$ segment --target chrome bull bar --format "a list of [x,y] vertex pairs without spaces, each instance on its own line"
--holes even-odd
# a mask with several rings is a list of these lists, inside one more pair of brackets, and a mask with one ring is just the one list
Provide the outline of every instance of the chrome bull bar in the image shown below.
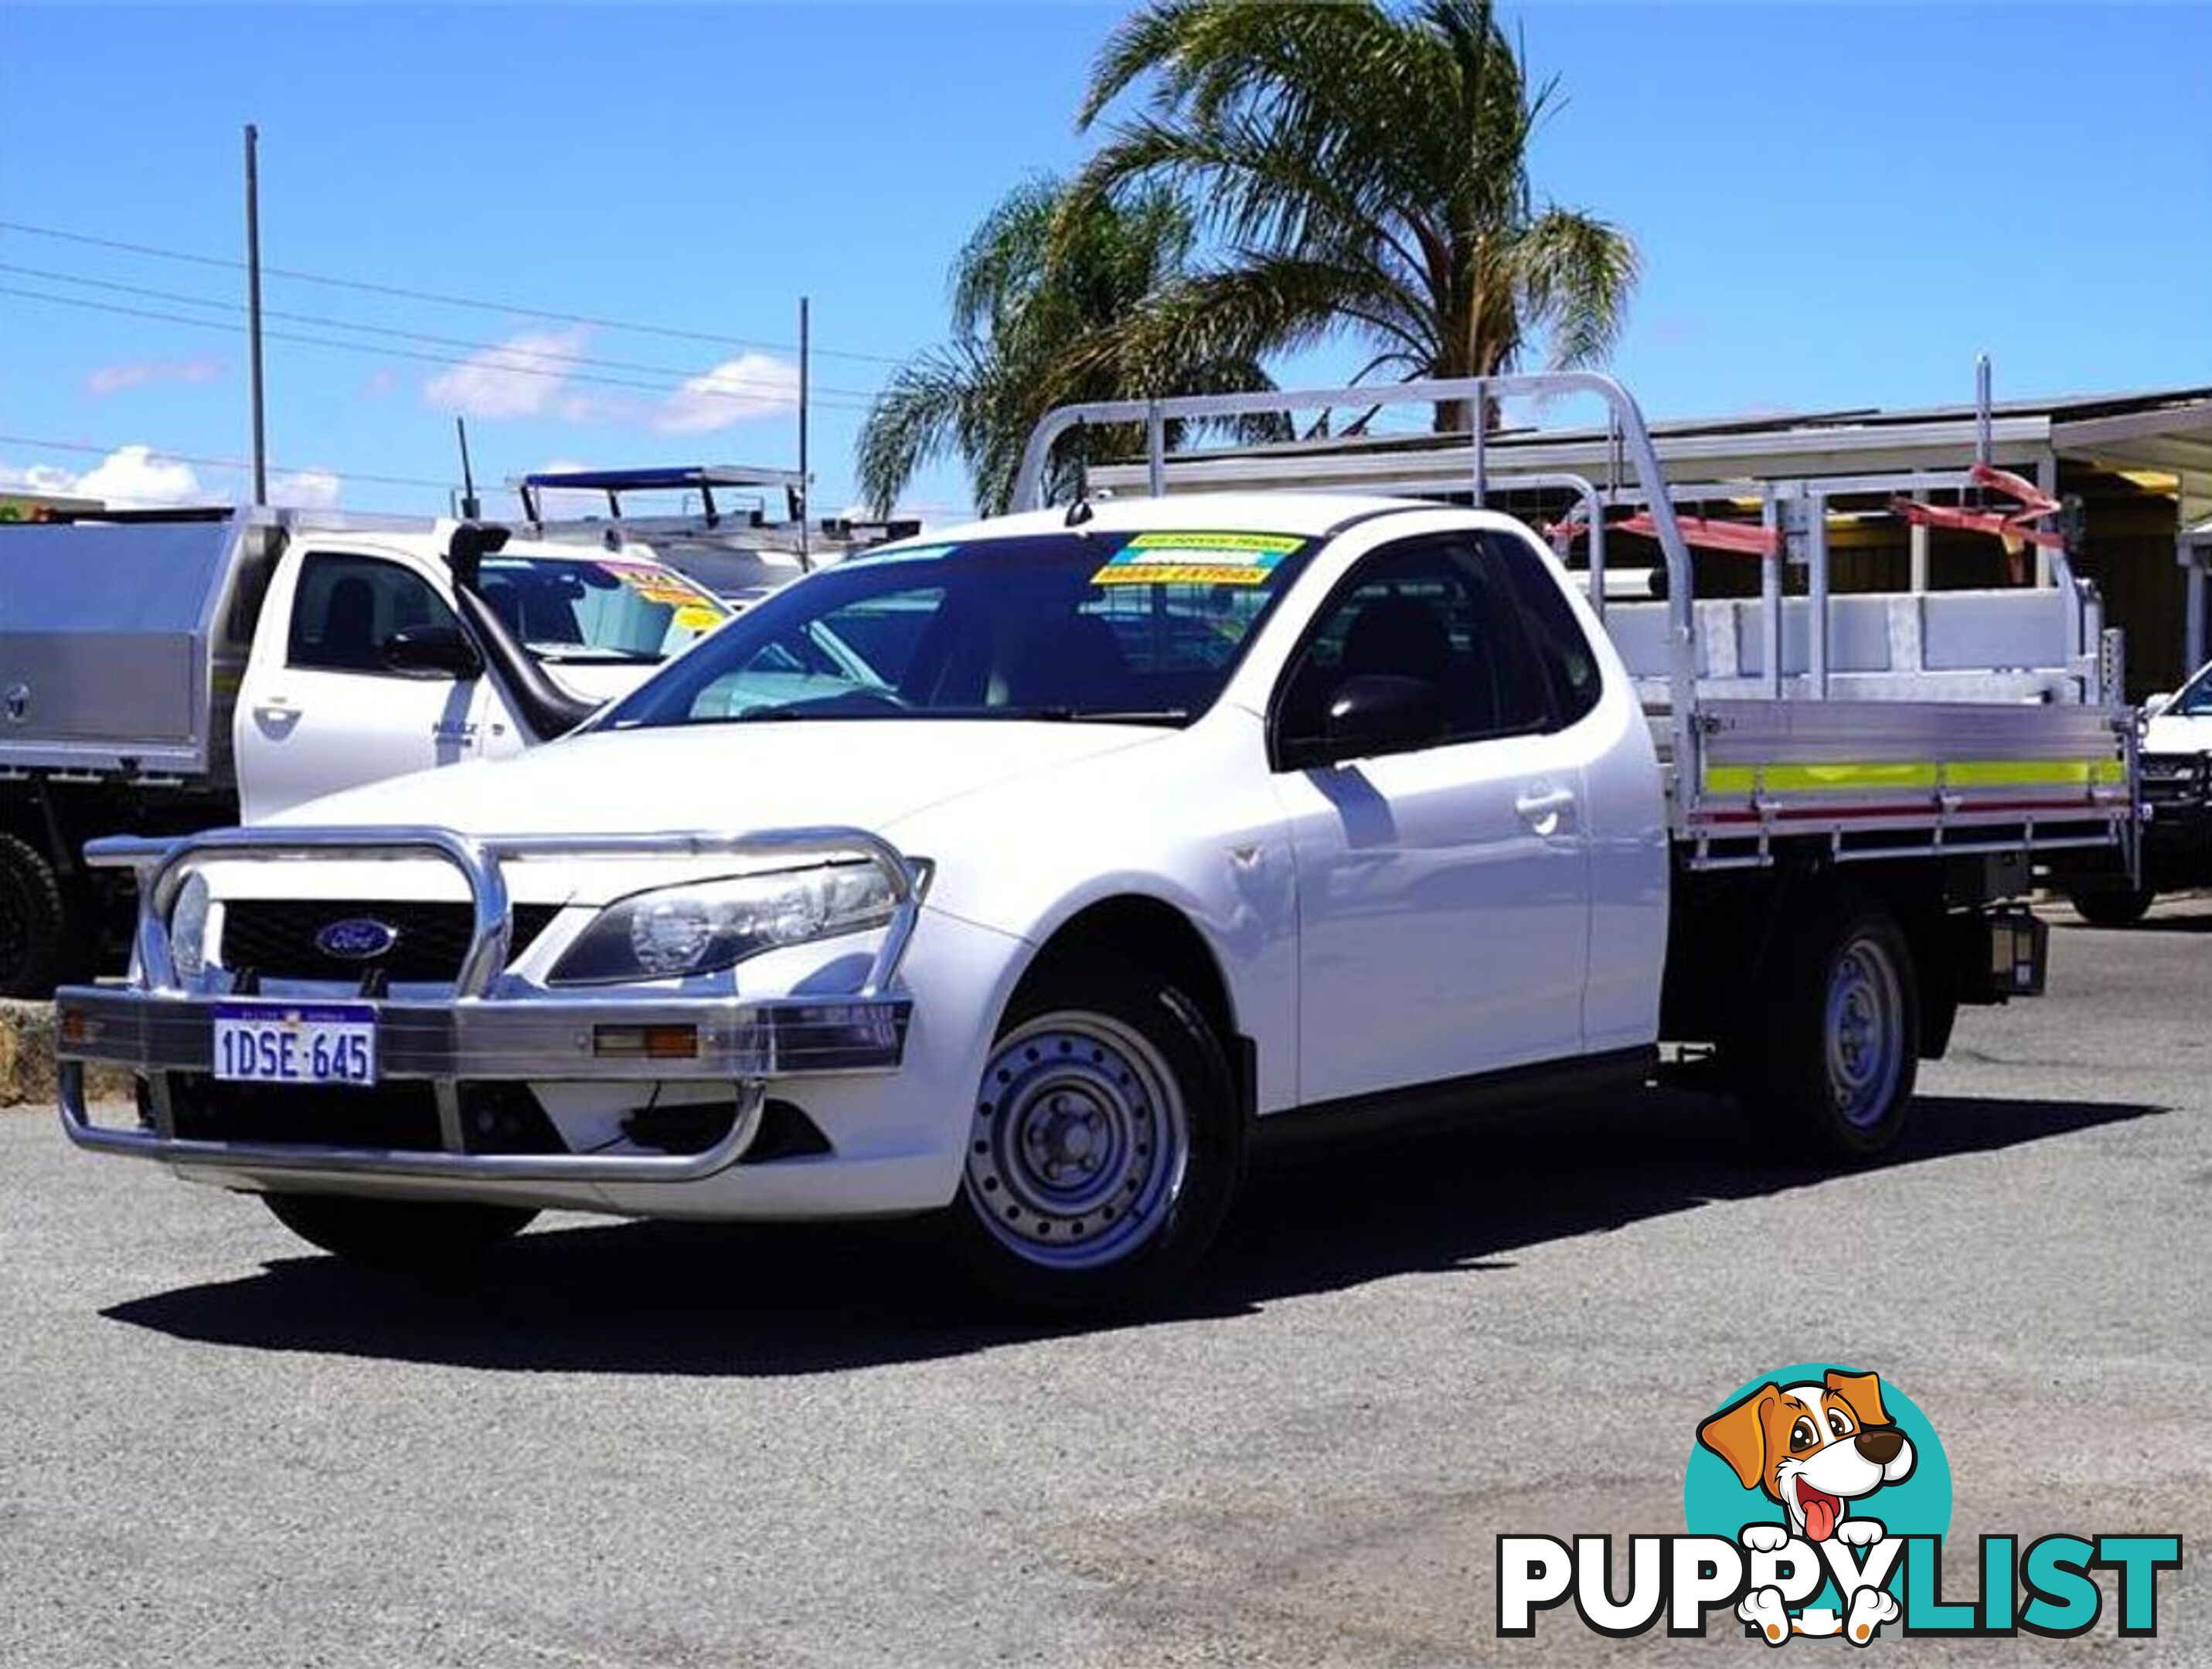
[[918,913],[917,872],[903,855],[879,836],[850,827],[819,826],[732,834],[711,831],[601,835],[538,834],[488,837],[426,826],[224,828],[170,840],[118,836],[93,841],[85,849],[90,865],[136,869],[141,897],[137,943],[138,983],[149,992],[179,992],[167,924],[179,891],[197,861],[236,856],[289,861],[402,860],[428,856],[442,859],[461,872],[472,896],[473,938],[454,986],[457,1001],[482,998],[511,955],[510,901],[502,865],[514,859],[724,857],[859,853],[881,869],[891,888],[895,905],[883,944],[855,998],[872,998],[888,987],[905,954]]
[[[88,1150],[186,1165],[233,1169],[496,1181],[686,1181],[709,1175],[741,1160],[760,1130],[768,1080],[797,1074],[887,1071],[900,1065],[912,1004],[893,988],[919,916],[921,871],[888,842],[862,829],[834,826],[752,832],[480,837],[430,826],[228,828],[168,841],[118,836],[88,845],[89,863],[137,870],[141,897],[134,980],[127,986],[66,987],[56,993],[60,1117],[70,1141]],[[285,862],[441,859],[460,871],[471,895],[472,936],[449,997],[362,999],[377,1011],[386,1078],[428,1080],[437,1094],[442,1152],[184,1138],[175,1133],[167,1075],[211,1071],[214,1004],[233,994],[207,980],[179,980],[169,926],[179,889],[198,865],[234,858]],[[511,904],[503,865],[532,859],[751,858],[856,855],[878,867],[891,890],[892,911],[866,973],[852,990],[769,998],[617,992],[605,986],[502,994],[496,987],[511,955]],[[460,1118],[460,1083],[536,1079],[732,1083],[738,1100],[730,1130],[699,1154],[526,1154],[467,1151]],[[101,1126],[92,1121],[83,1084],[87,1062],[117,1065],[144,1075],[149,1129]],[[599,1028],[693,1027],[695,1053],[677,1057],[600,1054]]]

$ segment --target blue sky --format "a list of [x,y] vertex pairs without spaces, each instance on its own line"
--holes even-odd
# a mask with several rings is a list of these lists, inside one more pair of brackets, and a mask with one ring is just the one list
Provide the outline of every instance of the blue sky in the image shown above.
[[[790,462],[795,297],[814,299],[817,507],[846,504],[859,410],[895,359],[943,335],[945,265],[980,211],[1025,172],[1069,167],[1085,149],[1070,123],[1090,57],[1122,8],[1085,5],[127,9],[20,3],[0,9],[0,221],[228,259],[240,248],[240,124],[261,125],[264,260],[270,266],[698,334],[696,340],[270,278],[270,310],[504,348],[507,355],[271,318],[271,332],[352,340],[356,349],[270,343],[270,448],[288,495],[369,509],[440,510],[453,468],[450,414],[468,410],[480,479],[564,463]],[[1566,95],[1537,146],[1538,191],[1619,221],[1639,240],[1648,269],[1616,366],[1656,416],[1963,399],[1977,350],[1995,355],[2000,395],[2212,383],[2212,7],[1759,6],[1532,4],[1515,12],[1536,70],[1561,76]],[[237,324],[238,271],[0,228],[0,482],[94,476],[94,488],[237,495],[243,477],[204,461],[246,455],[245,341],[237,332],[31,298],[21,291]],[[945,510],[965,502],[964,480],[949,465],[915,483],[915,501]],[[1350,348],[1282,369],[1302,380],[1358,363]]]

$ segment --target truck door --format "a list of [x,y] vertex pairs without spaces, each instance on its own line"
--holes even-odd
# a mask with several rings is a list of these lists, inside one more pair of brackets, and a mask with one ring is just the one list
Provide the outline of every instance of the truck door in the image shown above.
[[251,822],[320,796],[379,780],[483,756],[489,722],[514,729],[487,678],[391,670],[383,664],[382,646],[396,632],[414,627],[461,627],[451,607],[428,575],[392,555],[315,547],[281,568],[262,615],[236,715],[234,735],[242,814]]
[[1279,771],[1274,778],[1291,827],[1299,894],[1300,1098],[1308,1103],[1449,1079],[1581,1053],[1591,905],[1590,857],[1582,811],[1583,773],[1542,658],[1504,574],[1479,534],[1420,537],[1378,548],[1349,573],[1287,665],[1272,711],[1278,765],[1296,762],[1297,736],[1321,737],[1330,703],[1348,679],[1367,675],[1424,681],[1442,695],[1443,731],[1427,744],[1378,756]]

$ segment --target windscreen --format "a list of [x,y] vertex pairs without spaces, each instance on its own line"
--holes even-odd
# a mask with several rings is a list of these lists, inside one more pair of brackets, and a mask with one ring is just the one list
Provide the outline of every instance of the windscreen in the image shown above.
[[2198,672],[2172,699],[2163,711],[2176,715],[2191,717],[2212,717],[2212,665],[2209,665]]
[[817,574],[766,599],[613,709],[603,722],[611,728],[775,719],[928,717],[1037,719],[1183,725],[1217,699],[1244,648],[1316,543],[1297,536],[1237,531],[1069,532],[884,548]]
[[554,664],[653,664],[666,658],[715,628],[730,615],[726,606],[673,571],[651,563],[618,560],[500,556],[488,557],[482,565],[479,589],[486,603],[538,658]]

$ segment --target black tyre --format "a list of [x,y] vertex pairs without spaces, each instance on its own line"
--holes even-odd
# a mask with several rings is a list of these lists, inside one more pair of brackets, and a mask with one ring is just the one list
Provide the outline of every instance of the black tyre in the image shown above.
[[1759,970],[1748,1033],[1739,1043],[1739,1089],[1748,1111],[1785,1151],[1817,1160],[1863,1159],[1888,1150],[1902,1134],[1914,1089],[1919,1052],[1920,1000],[1917,974],[1907,941],[1889,912],[1875,900],[1843,887],[1817,892],[1792,913],[1781,941]]
[[387,1268],[437,1268],[467,1260],[520,1232],[538,1214],[535,1210],[474,1204],[380,1199],[271,1192],[260,1196],[270,1211],[290,1230],[319,1248],[349,1261]]
[[1004,1019],[971,1114],[962,1192],[945,1215],[954,1251],[973,1277],[998,1296],[1026,1311],[1062,1311],[1119,1305],[1156,1296],[1194,1265],[1214,1239],[1241,1186],[1247,1148],[1244,1122],[1221,1043],[1195,1004],[1176,987],[1130,969],[1095,962],[1031,979]]
[[48,859],[35,847],[15,835],[0,833],[0,997],[42,998],[50,995],[61,973],[67,912],[58,879]]
[[2154,890],[2146,888],[2132,889],[2084,889],[2068,893],[2069,900],[2077,913],[2090,925],[2102,928],[2125,928],[2139,924],[2155,897]]

